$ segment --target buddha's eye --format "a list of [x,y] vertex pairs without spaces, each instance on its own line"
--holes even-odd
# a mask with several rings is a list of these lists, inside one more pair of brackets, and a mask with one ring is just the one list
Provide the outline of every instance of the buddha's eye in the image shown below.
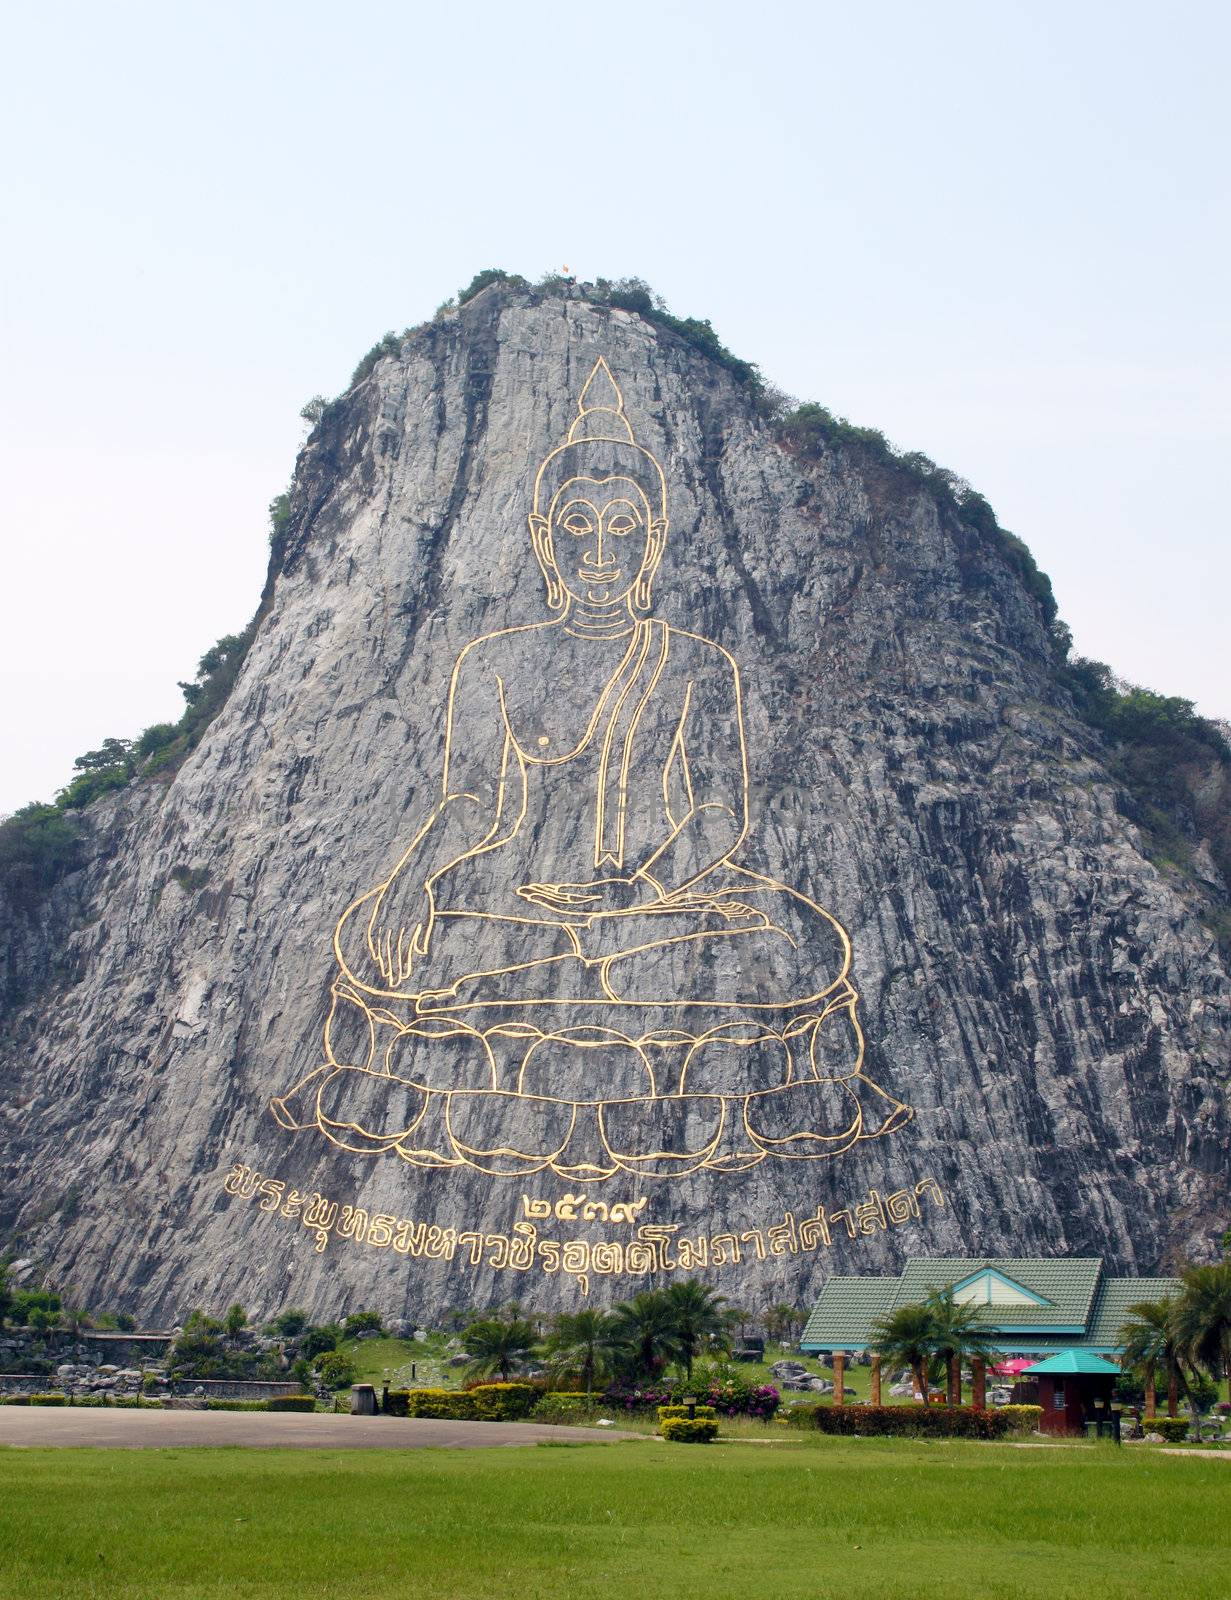
[[607,532],[614,535],[626,535],[632,533],[638,524],[633,517],[626,513],[618,513],[607,522]]
[[567,515],[563,521],[562,525],[565,530],[574,536],[581,537],[587,536],[593,532],[593,525],[589,518],[579,512],[572,512]]

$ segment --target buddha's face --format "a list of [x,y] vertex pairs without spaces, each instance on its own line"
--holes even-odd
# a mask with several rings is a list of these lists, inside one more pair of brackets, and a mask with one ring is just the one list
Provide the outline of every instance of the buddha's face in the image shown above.
[[552,568],[561,587],[576,602],[587,605],[616,606],[630,597],[640,578],[651,579],[662,552],[666,521],[653,516],[647,494],[634,479],[620,475],[601,479],[581,476],[568,480],[553,497],[547,516],[531,515],[531,525],[541,562]]

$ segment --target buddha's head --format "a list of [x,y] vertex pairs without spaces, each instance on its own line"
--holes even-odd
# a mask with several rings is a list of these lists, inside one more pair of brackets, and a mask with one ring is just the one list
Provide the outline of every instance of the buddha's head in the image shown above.
[[584,385],[567,441],[547,456],[538,471],[529,523],[534,552],[546,579],[548,606],[562,612],[574,602],[587,607],[626,605],[631,613],[646,613],[651,609],[653,579],[662,556],[668,526],[665,478],[656,458],[635,443],[619,389],[601,356]]

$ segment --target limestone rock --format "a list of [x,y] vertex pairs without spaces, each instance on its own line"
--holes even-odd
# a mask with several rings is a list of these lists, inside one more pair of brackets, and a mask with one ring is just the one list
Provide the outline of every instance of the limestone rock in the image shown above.
[[[410,337],[327,412],[303,450],[259,628],[229,701],[173,780],[138,782],[86,812],[86,862],[35,912],[0,906],[0,948],[28,998],[3,1020],[5,1138],[0,1144],[0,1230],[93,1304],[138,1309],[154,1323],[239,1299],[259,1318],[295,1303],[322,1317],[359,1305],[418,1322],[446,1306],[522,1302],[542,1311],[610,1300],[695,1270],[742,1304],[805,1303],[825,1275],[893,1270],[909,1254],[1103,1253],[1117,1269],[1149,1269],[1225,1225],[1231,987],[1215,943],[1176,884],[1147,860],[1095,737],[1056,685],[1045,618],[1002,549],[909,482],[857,471],[838,451],[805,463],[782,446],[732,376],[678,338],[626,312],[496,287]],[[640,662],[628,668],[625,701],[650,708],[636,728],[614,708],[606,725],[635,763],[671,732],[655,711],[692,685],[707,719],[690,761],[718,789],[745,733],[751,818],[737,864],[819,905],[851,936],[850,990],[801,1052],[782,1026],[723,1035],[683,1094],[678,1017],[655,1018],[651,1045],[540,1028],[531,1034],[408,1030],[406,1011],[331,996],[339,915],[386,878],[440,800],[450,674],[467,644],[550,617],[528,530],[537,467],[576,423],[580,389],[601,355],[618,383],[630,428],[664,466],[670,518]],[[840,936],[792,901],[802,933],[751,962],[713,927],[752,927],[769,897],[746,877],[744,922],[731,887],[679,921],[708,933],[655,955],[654,998],[792,993],[841,957]],[[460,693],[476,720],[497,680],[517,726],[543,725],[524,766],[568,734],[588,681],[585,649],[558,632]],[[357,1078],[313,1080],[301,1132],[279,1125],[269,1107],[322,1063],[332,1007],[364,1035],[335,1041]],[[575,882],[598,876],[587,840],[544,814],[525,859],[578,860]],[[633,837],[673,803],[667,789],[622,791],[616,762],[609,803]],[[871,1092],[850,1093],[860,1027],[865,1079],[912,1114],[875,1137]],[[500,856],[470,857],[470,895],[497,895]],[[557,967],[524,978],[550,1001]],[[551,1162],[525,1160],[556,1140]]]

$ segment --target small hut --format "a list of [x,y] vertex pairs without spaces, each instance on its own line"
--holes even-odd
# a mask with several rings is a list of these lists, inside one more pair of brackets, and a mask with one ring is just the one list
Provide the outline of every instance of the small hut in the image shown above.
[[1119,1368],[1107,1360],[1079,1349],[1069,1349],[1049,1357],[1025,1369],[1021,1375],[1038,1381],[1038,1402],[1043,1409],[1039,1424],[1040,1431],[1056,1434],[1081,1434],[1088,1421],[1112,1422],[1111,1403]]

